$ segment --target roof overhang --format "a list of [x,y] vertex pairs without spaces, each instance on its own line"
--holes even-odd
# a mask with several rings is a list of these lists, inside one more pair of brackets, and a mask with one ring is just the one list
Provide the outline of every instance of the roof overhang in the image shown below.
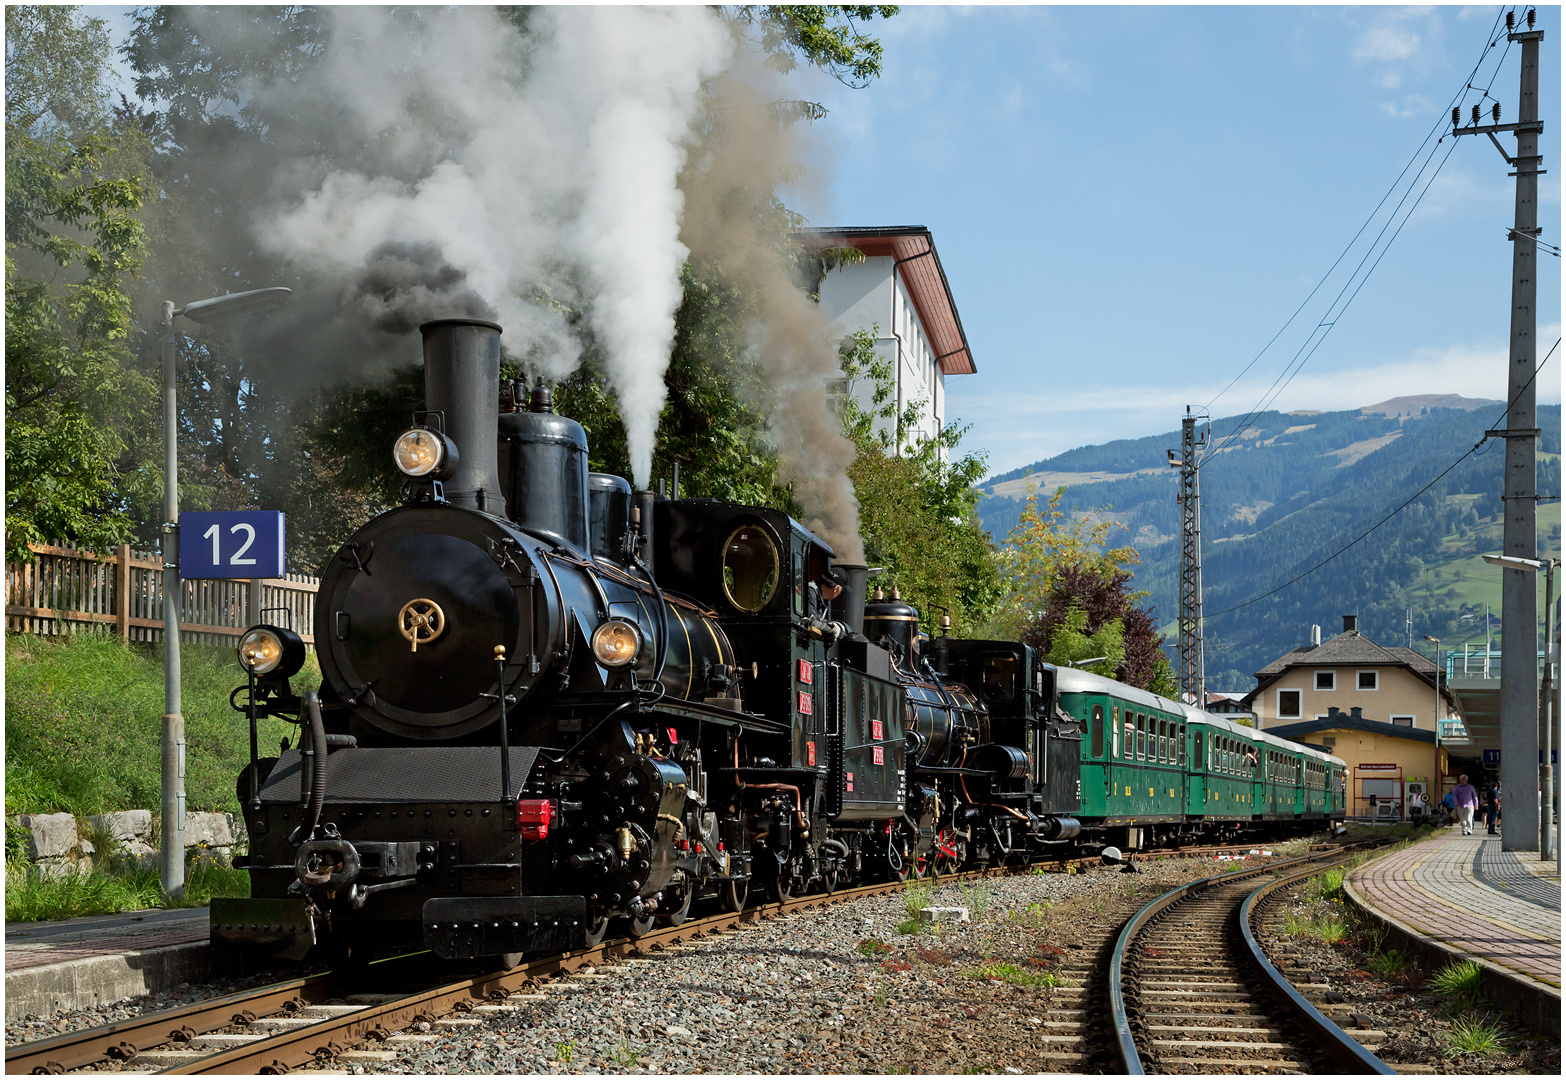
[[809,251],[833,247],[856,247],[868,257],[893,257],[895,273],[900,274],[936,354],[936,359],[943,373],[950,375],[973,374],[976,370],[949,284],[928,228],[924,226],[896,226],[872,228],[804,228],[795,231],[795,239]]

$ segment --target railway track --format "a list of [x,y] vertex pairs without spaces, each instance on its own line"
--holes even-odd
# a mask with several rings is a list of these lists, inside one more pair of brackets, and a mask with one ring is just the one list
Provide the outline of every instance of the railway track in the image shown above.
[[[1264,954],[1250,926],[1259,908],[1271,894],[1321,872],[1320,855],[1284,864],[1204,879],[1170,891],[1142,908],[1121,930],[1109,963],[1109,993],[1119,1059],[1114,1070],[1130,1074],[1163,1073],[1267,1073],[1274,1072],[1391,1074],[1395,1071],[1341,1029],[1300,992],[1323,989],[1308,982],[1293,985]],[[1345,850],[1325,864],[1348,856]]]
[[[478,1025],[485,1016],[513,1010],[543,998],[533,991],[553,980],[611,960],[664,949],[791,912],[899,891],[905,883],[890,882],[813,895],[662,927],[640,937],[617,937],[591,948],[534,960],[507,971],[485,971],[453,981],[451,965],[440,965],[424,953],[378,961],[359,973],[333,972],[272,984],[249,991],[6,1049],[7,1074],[59,1074],[113,1063],[117,1071],[159,1071],[177,1074],[277,1074],[325,1064],[357,1046],[394,1050],[453,1034],[460,1028]],[[1009,868],[996,868],[941,876],[943,882],[1002,876],[1042,867],[1059,871],[1100,861],[1094,856]],[[1069,1018],[1054,1027],[1068,1029],[1103,1010],[1104,996],[1086,976],[1079,983],[1089,989]],[[1139,855],[1137,859],[1194,857],[1247,852],[1254,844],[1160,850]],[[1105,1041],[1088,1057],[1067,1031],[1062,1035],[1063,1066],[1109,1059]],[[1095,948],[1090,963],[1102,963],[1107,953]]]

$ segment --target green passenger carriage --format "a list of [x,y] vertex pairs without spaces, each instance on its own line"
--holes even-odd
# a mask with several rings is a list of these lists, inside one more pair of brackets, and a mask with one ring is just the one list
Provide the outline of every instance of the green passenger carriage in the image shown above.
[[1327,827],[1344,816],[1344,762],[1328,754],[1205,711],[1086,672],[1059,668],[1057,686],[1059,706],[1081,725],[1081,813],[1084,830],[1104,829],[1110,838],[1134,849],[1185,839],[1228,839],[1310,833]]

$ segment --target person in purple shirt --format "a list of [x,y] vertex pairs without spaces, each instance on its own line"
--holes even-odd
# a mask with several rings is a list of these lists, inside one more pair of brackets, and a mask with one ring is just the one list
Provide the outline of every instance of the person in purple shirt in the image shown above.
[[1459,778],[1459,783],[1452,793],[1458,812],[1462,835],[1468,835],[1472,833],[1475,812],[1479,804],[1478,793],[1470,783],[1467,774],[1462,774]]

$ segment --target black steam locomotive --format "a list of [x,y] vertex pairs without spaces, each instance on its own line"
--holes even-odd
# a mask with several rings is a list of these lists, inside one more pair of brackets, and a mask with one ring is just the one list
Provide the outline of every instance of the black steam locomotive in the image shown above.
[[658,498],[615,476],[590,473],[583,428],[552,411],[548,390],[501,393],[499,326],[462,318],[422,326],[428,407],[393,448],[406,481],[404,505],[368,521],[322,570],[314,622],[321,692],[295,697],[288,681],[305,659],[301,639],[279,626],[254,626],[241,641],[249,714],[298,717],[298,746],[253,763],[238,780],[250,842],[251,898],[212,902],[212,942],[265,955],[299,959],[317,945],[362,957],[371,946],[419,940],[444,957],[519,956],[593,944],[620,918],[633,935],[685,919],[694,902],[741,909],[755,890],[776,901],[798,892],[1033,855],[1078,833],[1079,726],[1056,707],[1054,673],[1021,644],[921,636],[915,611],[894,596],[866,603],[868,567],[838,564],[826,542],[782,512],[703,499]]

